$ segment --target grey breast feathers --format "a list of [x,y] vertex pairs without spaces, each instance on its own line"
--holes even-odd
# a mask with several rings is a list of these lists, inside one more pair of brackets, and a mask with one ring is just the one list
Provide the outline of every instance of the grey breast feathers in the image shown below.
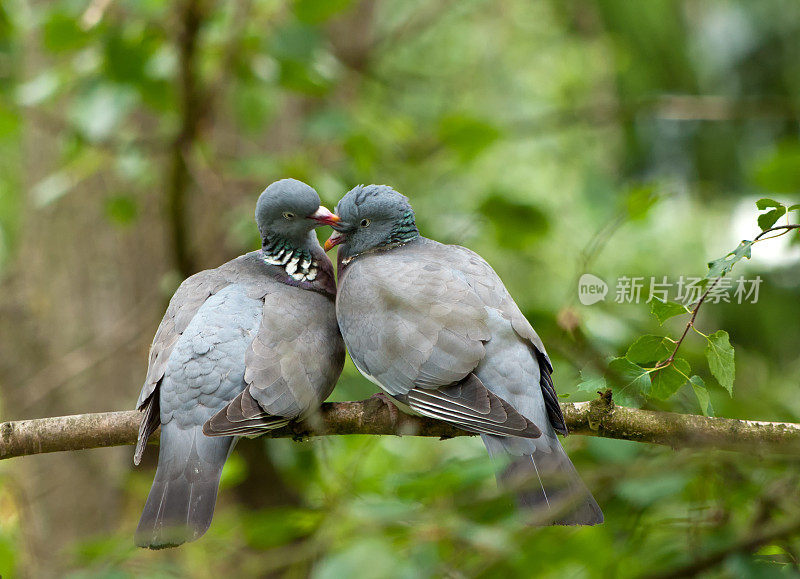
[[245,354],[245,381],[248,385],[245,391],[210,420],[204,427],[204,432],[209,436],[237,435],[252,435],[283,426],[291,419],[305,416],[317,409],[333,389],[342,369],[344,361],[344,346],[336,320],[334,302],[329,296],[287,285],[283,285],[264,296],[264,311],[259,331]]
[[357,366],[377,381],[392,395],[403,395],[416,386],[427,387],[445,386],[460,381],[475,368],[484,355],[483,342],[490,338],[485,308],[474,292],[459,274],[448,267],[401,247],[391,251],[361,256],[347,267],[340,283],[337,304],[337,315],[344,339]]

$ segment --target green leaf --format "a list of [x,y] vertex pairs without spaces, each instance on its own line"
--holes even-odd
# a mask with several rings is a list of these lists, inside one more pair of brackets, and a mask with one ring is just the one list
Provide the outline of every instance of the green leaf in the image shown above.
[[500,130],[485,120],[463,115],[449,115],[442,118],[439,125],[439,138],[445,145],[456,153],[463,162],[471,161],[492,144],[500,137]]
[[42,27],[43,37],[43,43],[47,50],[54,53],[62,53],[81,48],[87,44],[92,37],[80,28],[80,20],[72,15],[59,11],[50,14]]
[[536,206],[528,203],[520,203],[510,199],[507,191],[499,190],[494,192],[482,202],[479,208],[480,213],[492,223],[496,239],[499,245],[505,248],[520,251],[534,243],[549,231],[549,222],[547,214]]
[[762,214],[758,218],[758,224],[762,231],[770,228],[776,223],[778,219],[786,213],[786,208],[782,206]]
[[[255,549],[264,550],[275,547],[308,535],[314,532],[324,518],[322,512],[308,509],[284,507],[276,507],[268,510],[246,513],[241,517],[240,522],[243,537],[247,545]],[[236,457],[236,452],[228,459]],[[244,466],[246,470],[246,462]]]
[[644,395],[648,395],[651,388],[651,383],[650,376],[647,370],[625,358],[614,358],[609,364],[609,369],[620,382],[615,381],[615,385],[611,388],[616,392],[640,393]]
[[652,372],[650,376],[652,384],[650,395],[661,400],[666,400],[671,396],[686,382],[691,369],[689,363],[685,360],[677,357],[669,366]]
[[323,39],[321,32],[315,27],[302,23],[291,23],[285,26],[280,27],[270,35],[270,51],[274,57],[281,61],[311,62],[316,52],[322,47]]
[[756,205],[759,210],[763,210],[769,208],[778,208],[783,207],[783,204],[779,202],[772,199],[767,198],[763,198],[756,201]]
[[299,20],[305,23],[316,24],[324,22],[328,20],[337,14],[345,10],[352,4],[352,0],[328,0],[321,2],[318,0],[296,0],[294,4],[294,10],[295,14]]
[[103,52],[104,61],[103,74],[108,80],[141,88],[147,87],[147,64],[159,48],[163,47],[163,40],[158,32],[152,27],[142,27],[138,29],[131,28],[125,31],[118,29],[104,37]]
[[713,408],[711,405],[710,396],[703,380],[700,376],[695,375],[690,378],[690,382],[698,401],[701,411],[704,416],[714,416]]
[[379,150],[377,145],[374,140],[374,135],[359,132],[351,135],[343,142],[343,149],[358,170],[365,173],[371,171],[378,159],[379,155]]
[[735,364],[734,349],[730,342],[728,333],[723,330],[719,330],[708,337],[708,344],[706,350],[706,355],[711,372],[723,387],[732,395],[733,384],[735,376]]
[[275,113],[275,103],[265,92],[262,85],[256,83],[240,82],[237,87],[232,93],[232,100],[237,123],[242,131],[253,134],[261,134],[265,125]]
[[279,81],[282,86],[293,91],[313,96],[322,96],[329,91],[331,84],[330,79],[325,76],[321,73],[319,68],[310,63],[298,61],[287,60],[279,62]]
[[597,375],[589,371],[580,370],[581,381],[577,386],[578,391],[585,391],[595,393],[599,391],[602,391],[608,388],[607,382],[603,376]]
[[120,195],[109,198],[105,204],[105,212],[108,219],[112,222],[118,225],[123,226],[129,225],[135,221],[138,215],[138,205],[135,198],[124,195]]
[[324,48],[322,34],[318,28],[298,21],[287,26],[278,28],[271,37],[270,48],[273,56],[277,59],[279,66],[279,81],[281,85],[291,90],[315,96],[320,96],[326,93],[330,87],[334,70],[330,67],[321,67],[317,59]]
[[759,190],[767,190],[778,193],[793,194],[800,190],[800,146],[795,139],[782,142],[770,156],[760,161],[754,169],[753,178],[755,184]]
[[788,207],[787,211],[789,211],[800,210],[800,204],[795,204]]
[[646,217],[649,211],[659,199],[659,195],[654,186],[649,185],[633,188],[628,194],[626,200],[626,207],[630,219],[634,221],[642,219]]
[[674,348],[674,344],[666,337],[657,335],[645,335],[640,337],[632,343],[627,352],[625,357],[632,362],[639,364],[644,364],[651,363],[666,359]]
[[666,302],[655,296],[650,305],[651,313],[658,319],[659,323],[663,325],[664,322],[674,316],[690,313],[690,310],[685,306],[681,304],[673,302]]
[[751,248],[754,242],[749,240],[742,240],[737,248],[723,257],[708,263],[709,271],[706,276],[707,279],[719,277],[723,276],[732,270],[733,266],[739,261],[744,258],[750,259],[751,255]]

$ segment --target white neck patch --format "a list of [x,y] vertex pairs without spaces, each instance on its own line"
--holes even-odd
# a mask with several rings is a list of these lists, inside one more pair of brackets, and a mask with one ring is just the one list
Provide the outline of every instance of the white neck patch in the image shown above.
[[318,265],[306,252],[298,250],[286,249],[281,249],[277,254],[272,255],[262,252],[265,263],[282,267],[289,276],[298,281],[312,281],[317,278],[318,270]]

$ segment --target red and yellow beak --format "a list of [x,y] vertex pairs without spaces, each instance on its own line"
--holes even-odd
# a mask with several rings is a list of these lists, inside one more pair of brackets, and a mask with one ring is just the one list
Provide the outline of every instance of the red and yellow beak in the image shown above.
[[326,252],[331,250],[336,246],[346,241],[346,234],[339,231],[335,231],[328,239],[325,243],[323,247]]
[[341,220],[340,218],[325,207],[321,205],[314,213],[308,216],[308,218],[317,221],[321,225],[327,225],[331,226],[337,223]]

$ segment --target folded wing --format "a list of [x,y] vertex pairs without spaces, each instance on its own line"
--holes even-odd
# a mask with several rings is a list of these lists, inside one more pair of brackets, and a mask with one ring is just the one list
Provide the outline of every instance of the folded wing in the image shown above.
[[520,414],[504,400],[490,392],[474,374],[469,374],[465,379],[456,384],[436,389],[415,388],[410,390],[403,401],[412,409],[422,415],[447,422],[476,433],[527,438],[538,438],[542,432],[537,426]]
[[245,381],[249,386],[204,425],[204,433],[209,436],[256,435],[284,426],[292,420],[312,413],[331,392],[342,369],[344,361],[344,346],[339,333],[331,298],[320,293],[304,291],[290,286],[282,286],[264,296],[264,312],[259,330],[245,355]]

